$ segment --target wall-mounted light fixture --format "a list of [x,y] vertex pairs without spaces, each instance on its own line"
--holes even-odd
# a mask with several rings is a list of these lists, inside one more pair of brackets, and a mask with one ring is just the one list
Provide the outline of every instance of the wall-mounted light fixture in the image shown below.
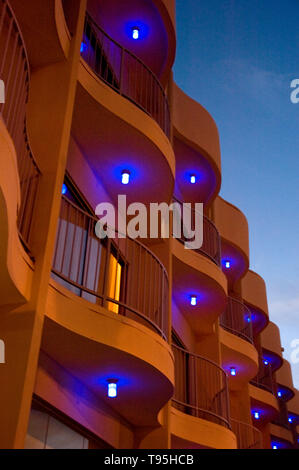
[[129,184],[130,180],[130,173],[126,170],[125,169],[122,173],[122,184],[127,185]]
[[117,388],[117,380],[113,379],[109,379],[108,382],[108,397],[111,398],[116,398],[117,396],[118,391]]
[[140,37],[140,29],[137,27],[133,27],[132,30],[132,37],[134,40],[138,40]]

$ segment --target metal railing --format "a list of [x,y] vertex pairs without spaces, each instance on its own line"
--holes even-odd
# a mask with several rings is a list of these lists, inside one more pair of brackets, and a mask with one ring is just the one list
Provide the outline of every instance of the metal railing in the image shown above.
[[33,156],[28,140],[26,128],[26,106],[28,98],[30,75],[28,58],[23,38],[15,16],[7,0],[0,0],[0,79],[5,83],[5,103],[0,105],[0,112],[14,143],[16,151],[18,164],[21,192],[21,204],[18,214],[18,227],[21,238],[28,250],[28,245],[30,237],[31,226],[40,173]]
[[251,425],[237,421],[238,420],[231,419],[232,430],[237,437],[238,449],[262,449],[263,447],[262,433],[256,428]]
[[250,309],[241,301],[237,299],[232,297],[228,297],[227,306],[225,312],[221,315],[220,320],[220,324],[223,328],[232,333],[240,337],[253,344],[253,339],[252,318]]
[[154,119],[159,125],[167,136],[170,137],[170,115],[167,97],[161,84],[153,72],[136,56],[114,40],[87,14],[85,24],[83,42],[81,48],[81,54],[83,58],[99,78],[121,95],[131,101]]
[[[203,243],[201,248],[194,251],[197,251],[210,259],[220,267],[221,261],[221,240],[220,235],[216,226],[207,216],[203,215]],[[191,208],[191,225],[195,230],[195,208]],[[184,236],[184,232],[183,219],[182,224],[181,231],[182,235],[180,239],[181,242],[184,243],[189,240]],[[174,197],[173,200],[174,203],[178,203],[180,206],[181,213],[183,213],[183,202],[178,199]]]
[[179,410],[187,414],[210,421],[224,426],[230,428],[229,401],[229,397],[227,376],[224,370],[214,362],[187,351],[173,344],[172,346],[175,360],[175,390],[173,400],[173,405]]
[[275,381],[273,377],[273,374],[271,364],[269,363],[266,365],[261,355],[259,358],[259,368],[257,376],[253,379],[252,379],[250,383],[275,395],[276,395],[276,388]]
[[127,237],[123,238],[116,230],[115,239],[109,238],[101,240],[97,237],[95,231],[98,219],[81,209],[64,196],[62,202],[52,271],[55,279],[77,295],[93,303],[99,304],[118,314],[131,318],[154,330],[166,340],[168,329],[168,312],[169,298],[168,278],[165,268],[158,259],[148,248],[138,241]]

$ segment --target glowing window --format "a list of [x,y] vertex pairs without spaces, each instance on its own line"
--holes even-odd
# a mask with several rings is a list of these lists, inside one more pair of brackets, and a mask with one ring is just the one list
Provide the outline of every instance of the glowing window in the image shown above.
[[[120,299],[121,288],[122,270],[122,266],[113,253],[111,253],[110,256],[109,270],[108,283],[107,294],[109,298],[114,300],[119,303]],[[119,307],[118,303],[108,302],[108,309],[113,312],[117,314],[119,313]]]

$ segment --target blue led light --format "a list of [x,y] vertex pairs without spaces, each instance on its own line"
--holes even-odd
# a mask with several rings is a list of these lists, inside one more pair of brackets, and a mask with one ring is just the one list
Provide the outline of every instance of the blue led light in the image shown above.
[[190,178],[190,182],[191,184],[195,184],[196,182],[196,176],[195,175],[191,175]]
[[140,37],[140,29],[136,27],[133,27],[132,30],[132,37],[134,40],[138,40]]
[[290,423],[294,422],[293,421],[293,420],[290,416],[288,419],[289,424]]
[[236,368],[232,367],[230,369],[230,373],[232,376],[236,376]]
[[125,170],[125,171],[122,172],[122,184],[127,185],[129,184],[130,180],[130,174],[129,172]]
[[263,364],[267,366],[268,364],[269,366],[269,361],[265,359],[263,362],[265,363]]
[[85,52],[86,51],[88,47],[87,46],[83,41],[81,44],[80,52],[81,54]]
[[246,321],[247,319],[247,323],[251,323],[251,317],[249,316],[248,315]]
[[227,259],[224,263],[226,269],[230,269],[231,265],[231,262],[228,260]]
[[282,395],[281,391],[278,391],[277,395],[279,396],[277,397],[282,397]]
[[63,184],[62,189],[62,195],[65,195],[67,193],[68,189],[66,185],[67,184]]
[[278,449],[277,445],[273,444],[272,447],[272,449]]
[[260,413],[257,411],[255,411],[254,414],[254,418],[258,420],[259,418],[260,420]]
[[191,296],[190,302],[192,306],[196,306],[197,304],[197,297],[195,296]]
[[117,396],[117,382],[114,380],[110,380],[112,381],[108,381],[108,397],[111,398],[116,398]]

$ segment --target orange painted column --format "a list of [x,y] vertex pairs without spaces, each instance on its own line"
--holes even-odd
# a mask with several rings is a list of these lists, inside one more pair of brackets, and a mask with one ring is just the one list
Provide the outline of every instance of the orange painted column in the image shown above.
[[171,402],[169,402],[161,411],[159,414],[159,421],[161,425],[159,428],[154,429],[144,428],[140,428],[135,431],[134,440],[134,448],[139,449],[171,449],[170,420]]
[[266,424],[261,430],[263,439],[263,449],[271,449],[271,441],[270,428],[270,424]]
[[86,0],[76,0],[73,5],[77,12],[77,26],[70,45],[69,56],[64,61],[48,65],[32,72],[29,102],[27,113],[27,125],[32,148],[42,175],[39,186],[36,208],[34,216],[31,249],[35,257],[35,270],[30,301],[18,309],[5,312],[4,308],[0,318],[1,339],[5,341],[6,353],[6,364],[0,368],[0,417],[0,448],[23,448],[26,435],[40,349],[46,301],[60,207],[61,189],[65,172],[76,88],[81,46],[86,8]]
[[250,404],[249,385],[243,387],[240,390],[230,391],[230,400],[231,418],[246,424],[252,425],[251,411]]

